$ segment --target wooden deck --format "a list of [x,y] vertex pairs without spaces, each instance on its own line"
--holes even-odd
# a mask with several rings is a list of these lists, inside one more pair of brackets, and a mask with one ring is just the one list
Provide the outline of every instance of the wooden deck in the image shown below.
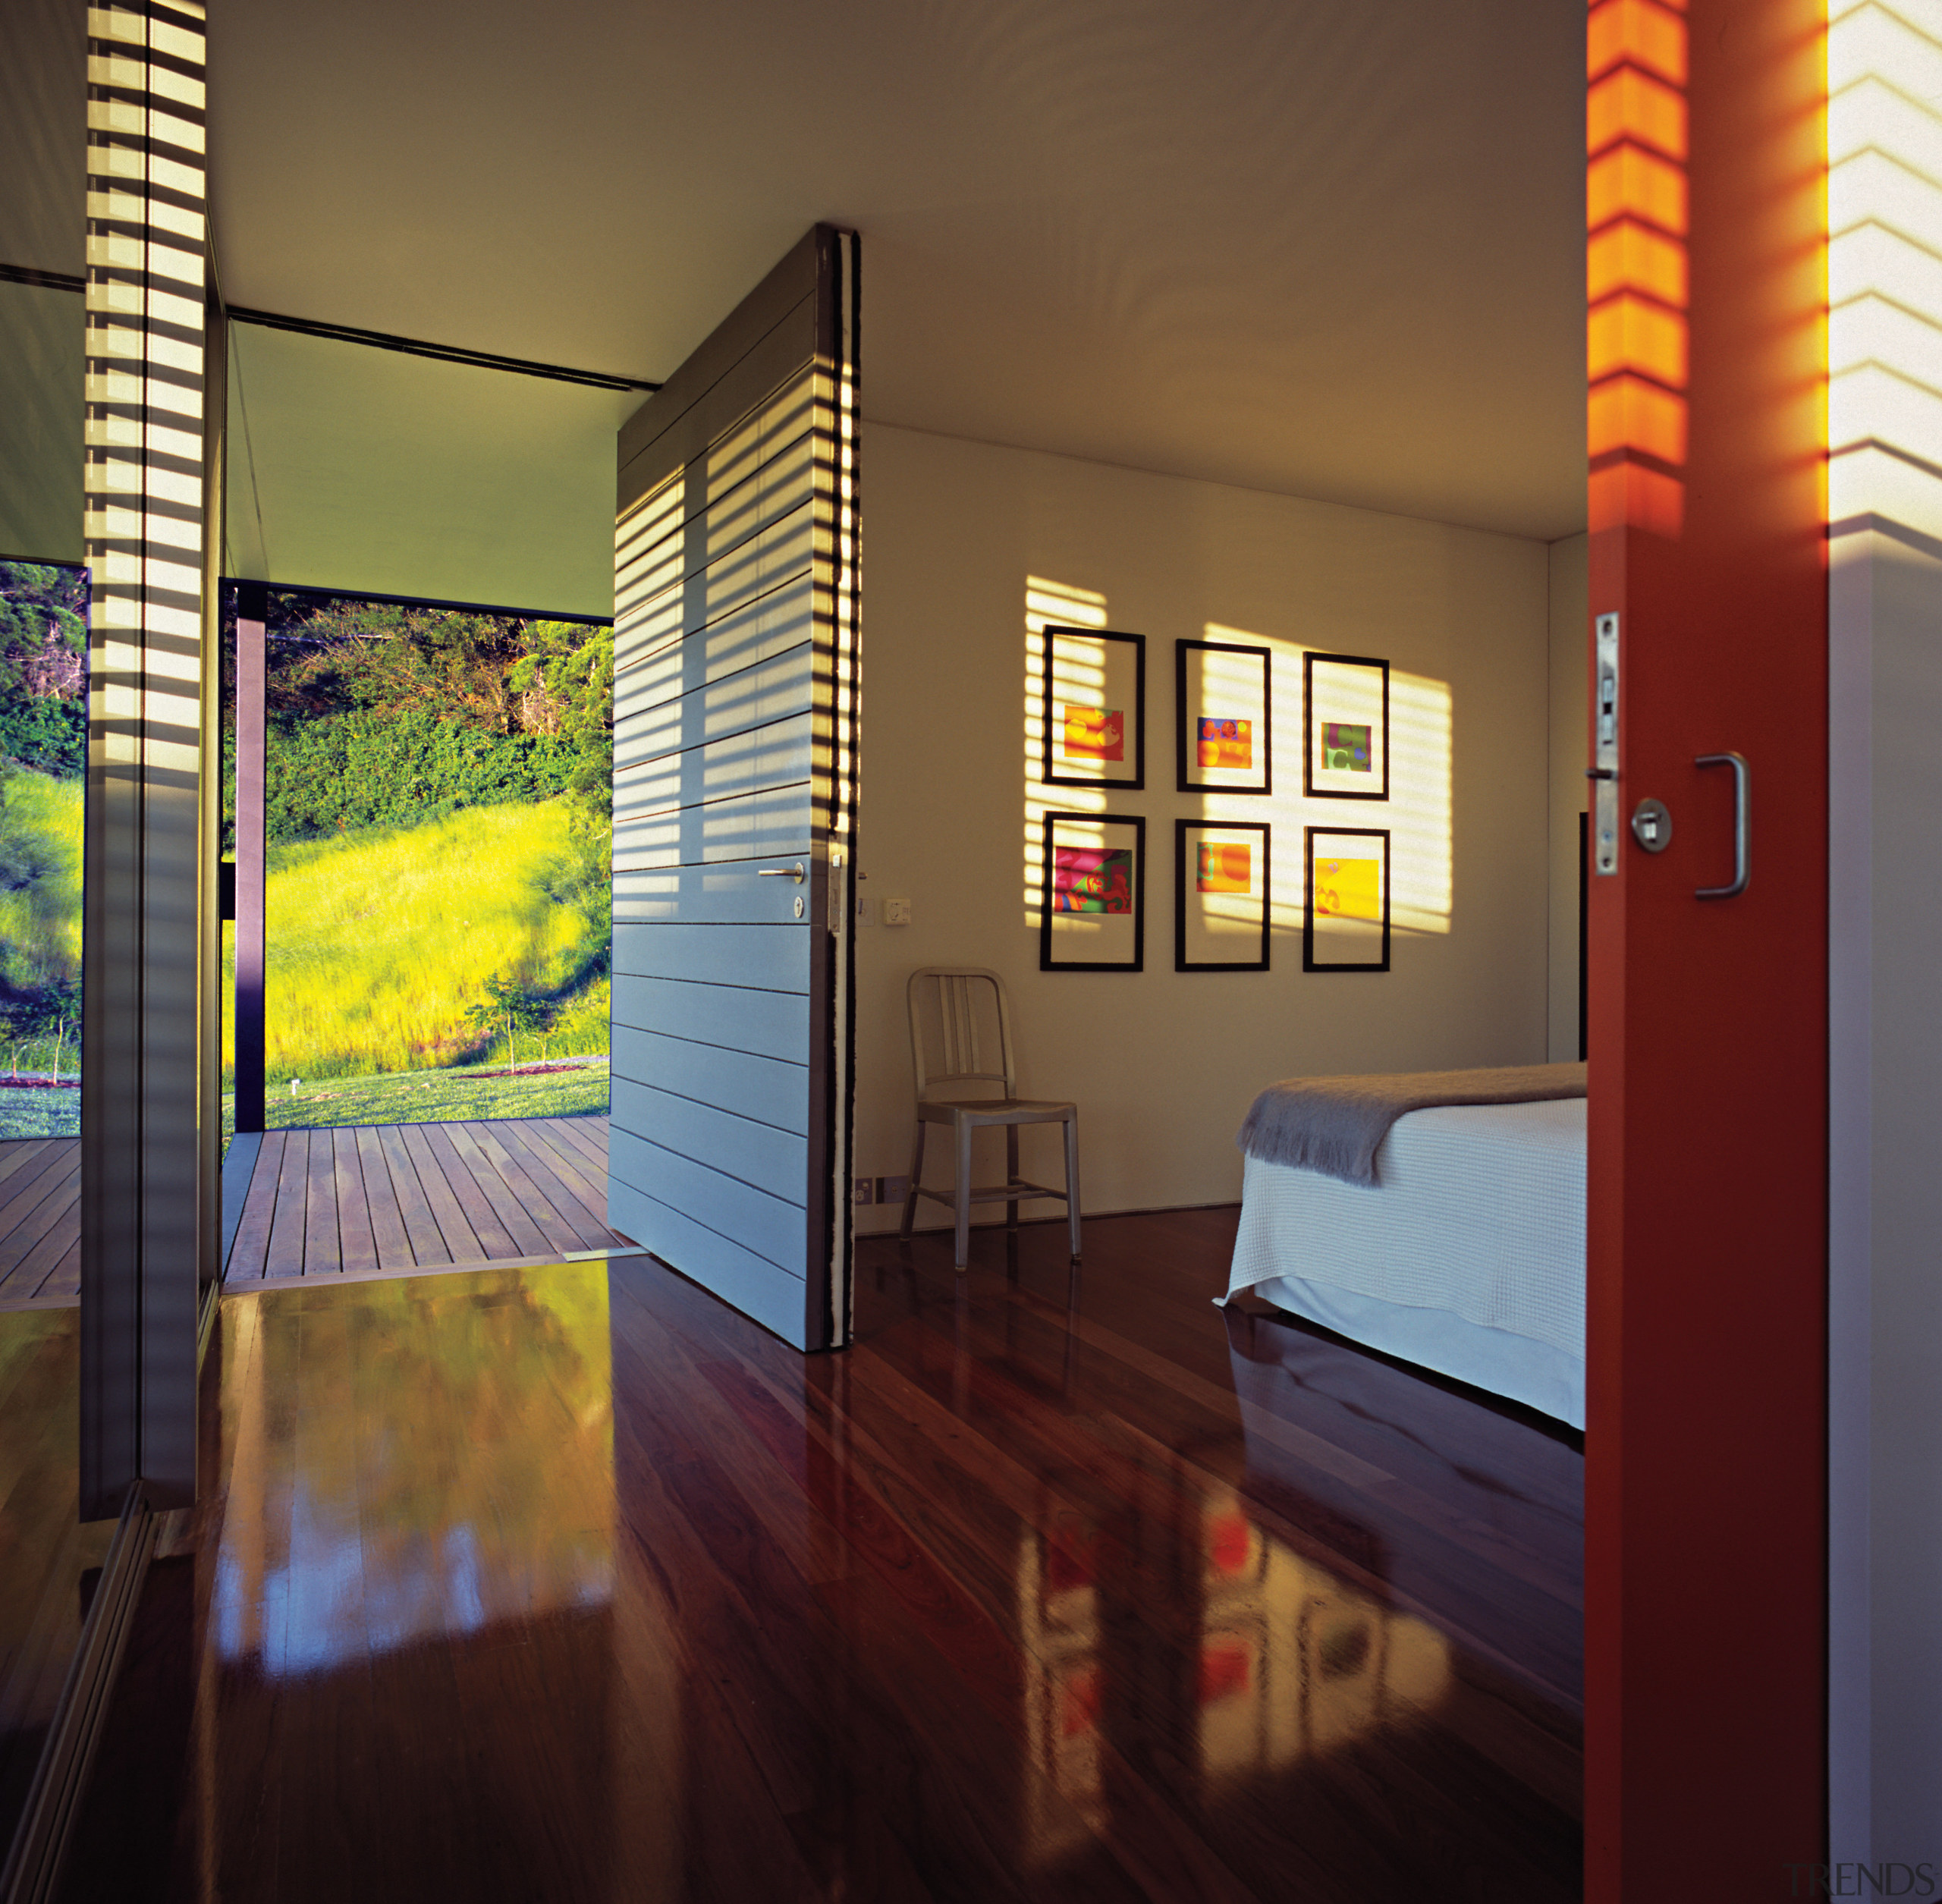
[[76,1137],[0,1141],[0,1311],[68,1306],[78,1301],[80,1265],[79,1191],[80,1144]]
[[[589,1253],[632,1252],[636,1246],[605,1226],[607,1120],[581,1117],[280,1130],[233,1139],[224,1176],[225,1281],[237,1285],[306,1277],[387,1276],[492,1265],[539,1265]],[[0,1312],[73,1305],[80,1300],[79,1139],[0,1141]]]
[[633,1251],[635,1245],[605,1226],[607,1119],[583,1117],[269,1131],[256,1139],[232,1142],[225,1180],[225,1283],[233,1286],[301,1277],[394,1275],[493,1265],[547,1263],[586,1254]]

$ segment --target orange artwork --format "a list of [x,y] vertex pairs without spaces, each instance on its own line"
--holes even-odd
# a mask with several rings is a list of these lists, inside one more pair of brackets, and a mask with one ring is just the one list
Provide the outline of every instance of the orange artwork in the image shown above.
[[1123,714],[1122,710],[1067,705],[1064,711],[1062,746],[1065,758],[1105,762],[1122,762],[1124,758]]
[[1252,848],[1246,844],[1202,843],[1199,845],[1196,889],[1202,893],[1249,893],[1252,889]]

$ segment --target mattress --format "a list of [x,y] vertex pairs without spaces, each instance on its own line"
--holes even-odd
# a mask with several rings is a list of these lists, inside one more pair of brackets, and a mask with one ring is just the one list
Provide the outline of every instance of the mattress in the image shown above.
[[1246,1159],[1243,1208],[1228,1294],[1246,1290],[1362,1343],[1520,1401],[1581,1428],[1583,1423],[1585,1100],[1576,1098],[1505,1105],[1441,1107],[1411,1113],[1397,1121],[1377,1153],[1377,1187],[1356,1186],[1305,1169]]

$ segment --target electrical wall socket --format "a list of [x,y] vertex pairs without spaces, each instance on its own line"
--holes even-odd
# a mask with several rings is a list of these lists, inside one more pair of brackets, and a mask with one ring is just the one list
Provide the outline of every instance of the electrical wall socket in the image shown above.
[[886,898],[882,901],[883,922],[885,926],[907,926],[912,922],[912,905],[909,898]]
[[875,1201],[876,1180],[869,1177],[857,1177],[853,1180],[853,1204],[860,1206],[870,1205]]

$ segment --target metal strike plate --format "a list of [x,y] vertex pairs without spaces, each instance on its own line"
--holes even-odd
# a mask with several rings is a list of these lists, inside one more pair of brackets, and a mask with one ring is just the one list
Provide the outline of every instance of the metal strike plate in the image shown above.
[[1648,798],[1640,800],[1632,816],[1630,825],[1633,838],[1644,850],[1655,854],[1664,852],[1670,843],[1673,831],[1671,816],[1663,803],[1654,798]]
[[1598,615],[1595,623],[1593,691],[1594,696],[1592,856],[1595,875],[1614,875],[1618,868],[1619,811],[1617,778],[1619,764],[1619,616],[1614,613]]

